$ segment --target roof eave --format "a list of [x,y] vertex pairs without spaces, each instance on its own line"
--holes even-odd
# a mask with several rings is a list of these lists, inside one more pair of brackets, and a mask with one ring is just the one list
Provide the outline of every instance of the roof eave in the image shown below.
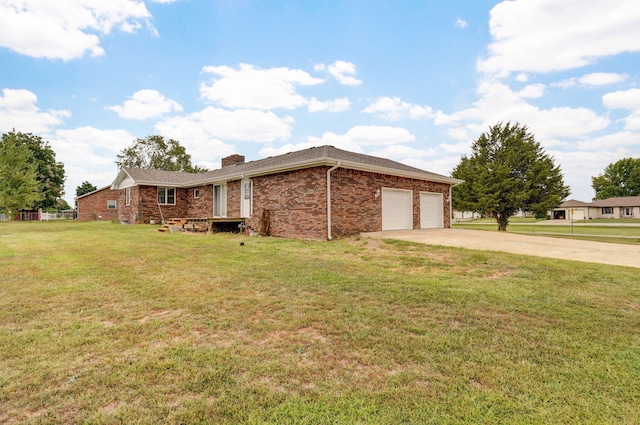
[[254,177],[281,172],[292,171],[305,168],[321,166],[332,166],[339,162],[341,168],[345,168],[409,178],[456,185],[464,181],[457,179],[426,172],[415,172],[386,167],[371,165],[330,157],[320,157],[295,162],[285,165],[266,167],[244,172],[240,171],[223,176],[217,180],[207,179],[200,181],[194,183],[199,184],[206,184],[218,181],[227,181]]

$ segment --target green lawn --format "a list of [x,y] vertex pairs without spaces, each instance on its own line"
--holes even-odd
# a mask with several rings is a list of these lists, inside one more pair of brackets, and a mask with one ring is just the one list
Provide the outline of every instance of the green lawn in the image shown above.
[[313,242],[225,235],[160,234],[152,226],[65,222],[61,223],[0,223],[0,424],[90,423],[337,424],[457,424],[462,423],[495,424],[633,424],[640,418],[640,288],[637,269],[421,245],[402,242],[359,239]]

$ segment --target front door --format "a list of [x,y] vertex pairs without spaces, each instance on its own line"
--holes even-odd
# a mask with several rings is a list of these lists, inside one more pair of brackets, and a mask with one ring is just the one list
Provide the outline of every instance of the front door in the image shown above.
[[241,217],[244,218],[250,217],[252,214],[253,188],[252,181],[248,179],[241,181]]

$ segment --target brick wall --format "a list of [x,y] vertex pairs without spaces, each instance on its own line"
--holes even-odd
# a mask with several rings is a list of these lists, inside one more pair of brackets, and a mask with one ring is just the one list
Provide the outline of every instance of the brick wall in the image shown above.
[[[281,237],[322,240],[327,238],[326,183],[326,173],[329,167],[316,167],[307,169],[254,178],[254,204],[253,215],[246,224],[258,231],[261,227],[261,218],[264,208],[270,212],[270,235]],[[331,172],[332,237],[337,238],[350,236],[363,232],[382,230],[382,197],[375,196],[377,190],[381,191],[383,187],[412,190],[413,194],[413,228],[420,228],[420,192],[443,193],[444,209],[444,227],[450,227],[449,192],[449,185],[361,171],[339,168]],[[229,216],[239,216],[240,184],[228,185],[228,196],[233,202],[234,207],[229,209]]]
[[[137,186],[137,192],[135,197],[132,187],[131,207],[126,209],[122,209],[119,218],[121,222],[130,223],[149,223],[151,219],[160,224],[163,216],[165,220],[170,218],[179,217],[187,217],[189,191],[193,189],[176,188],[176,196],[175,205],[157,205],[157,186]],[[124,206],[125,190],[120,190],[120,198]],[[160,209],[163,211],[161,216]],[[134,213],[136,215],[134,220]]]
[[[84,221],[101,220],[110,221],[116,219],[118,214],[117,210],[118,202],[118,192],[107,187],[96,192],[77,199],[78,207],[78,221]],[[110,210],[107,207],[107,200],[112,200],[116,201],[116,209]]]
[[126,205],[126,189],[119,190],[118,193],[118,220],[122,223],[126,223],[133,224],[140,223],[139,196],[139,186],[130,187],[130,205]]
[[[188,204],[186,213],[186,217],[197,218],[208,218],[213,216],[213,185],[206,185],[204,186],[200,186],[187,189],[187,200]],[[198,192],[198,198],[195,198],[194,193],[196,189]]]
[[[270,215],[270,234],[279,237],[322,240],[327,238],[326,205],[326,173],[327,167],[316,167],[309,169],[298,170],[253,178],[253,216],[247,220],[247,225],[257,230],[261,229],[261,219],[264,209],[268,210]],[[233,211],[239,215],[240,211],[240,181],[228,185],[228,195],[233,200]]]
[[444,227],[450,227],[449,192],[449,185],[442,183],[438,183],[348,169],[338,168],[331,173],[332,205],[332,237],[346,237],[363,232],[378,231],[382,230],[382,196],[375,197],[377,189],[381,192],[383,187],[408,190],[413,190],[413,228],[420,228],[420,192],[443,193],[444,211]]

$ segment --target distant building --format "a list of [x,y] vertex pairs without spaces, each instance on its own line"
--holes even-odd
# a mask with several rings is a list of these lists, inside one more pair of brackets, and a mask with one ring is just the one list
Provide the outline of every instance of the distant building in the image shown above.
[[548,212],[551,219],[568,220],[582,220],[606,218],[622,219],[635,218],[640,218],[640,195],[633,197],[627,197],[609,198],[588,203],[575,200],[570,200],[563,202],[560,206]]

